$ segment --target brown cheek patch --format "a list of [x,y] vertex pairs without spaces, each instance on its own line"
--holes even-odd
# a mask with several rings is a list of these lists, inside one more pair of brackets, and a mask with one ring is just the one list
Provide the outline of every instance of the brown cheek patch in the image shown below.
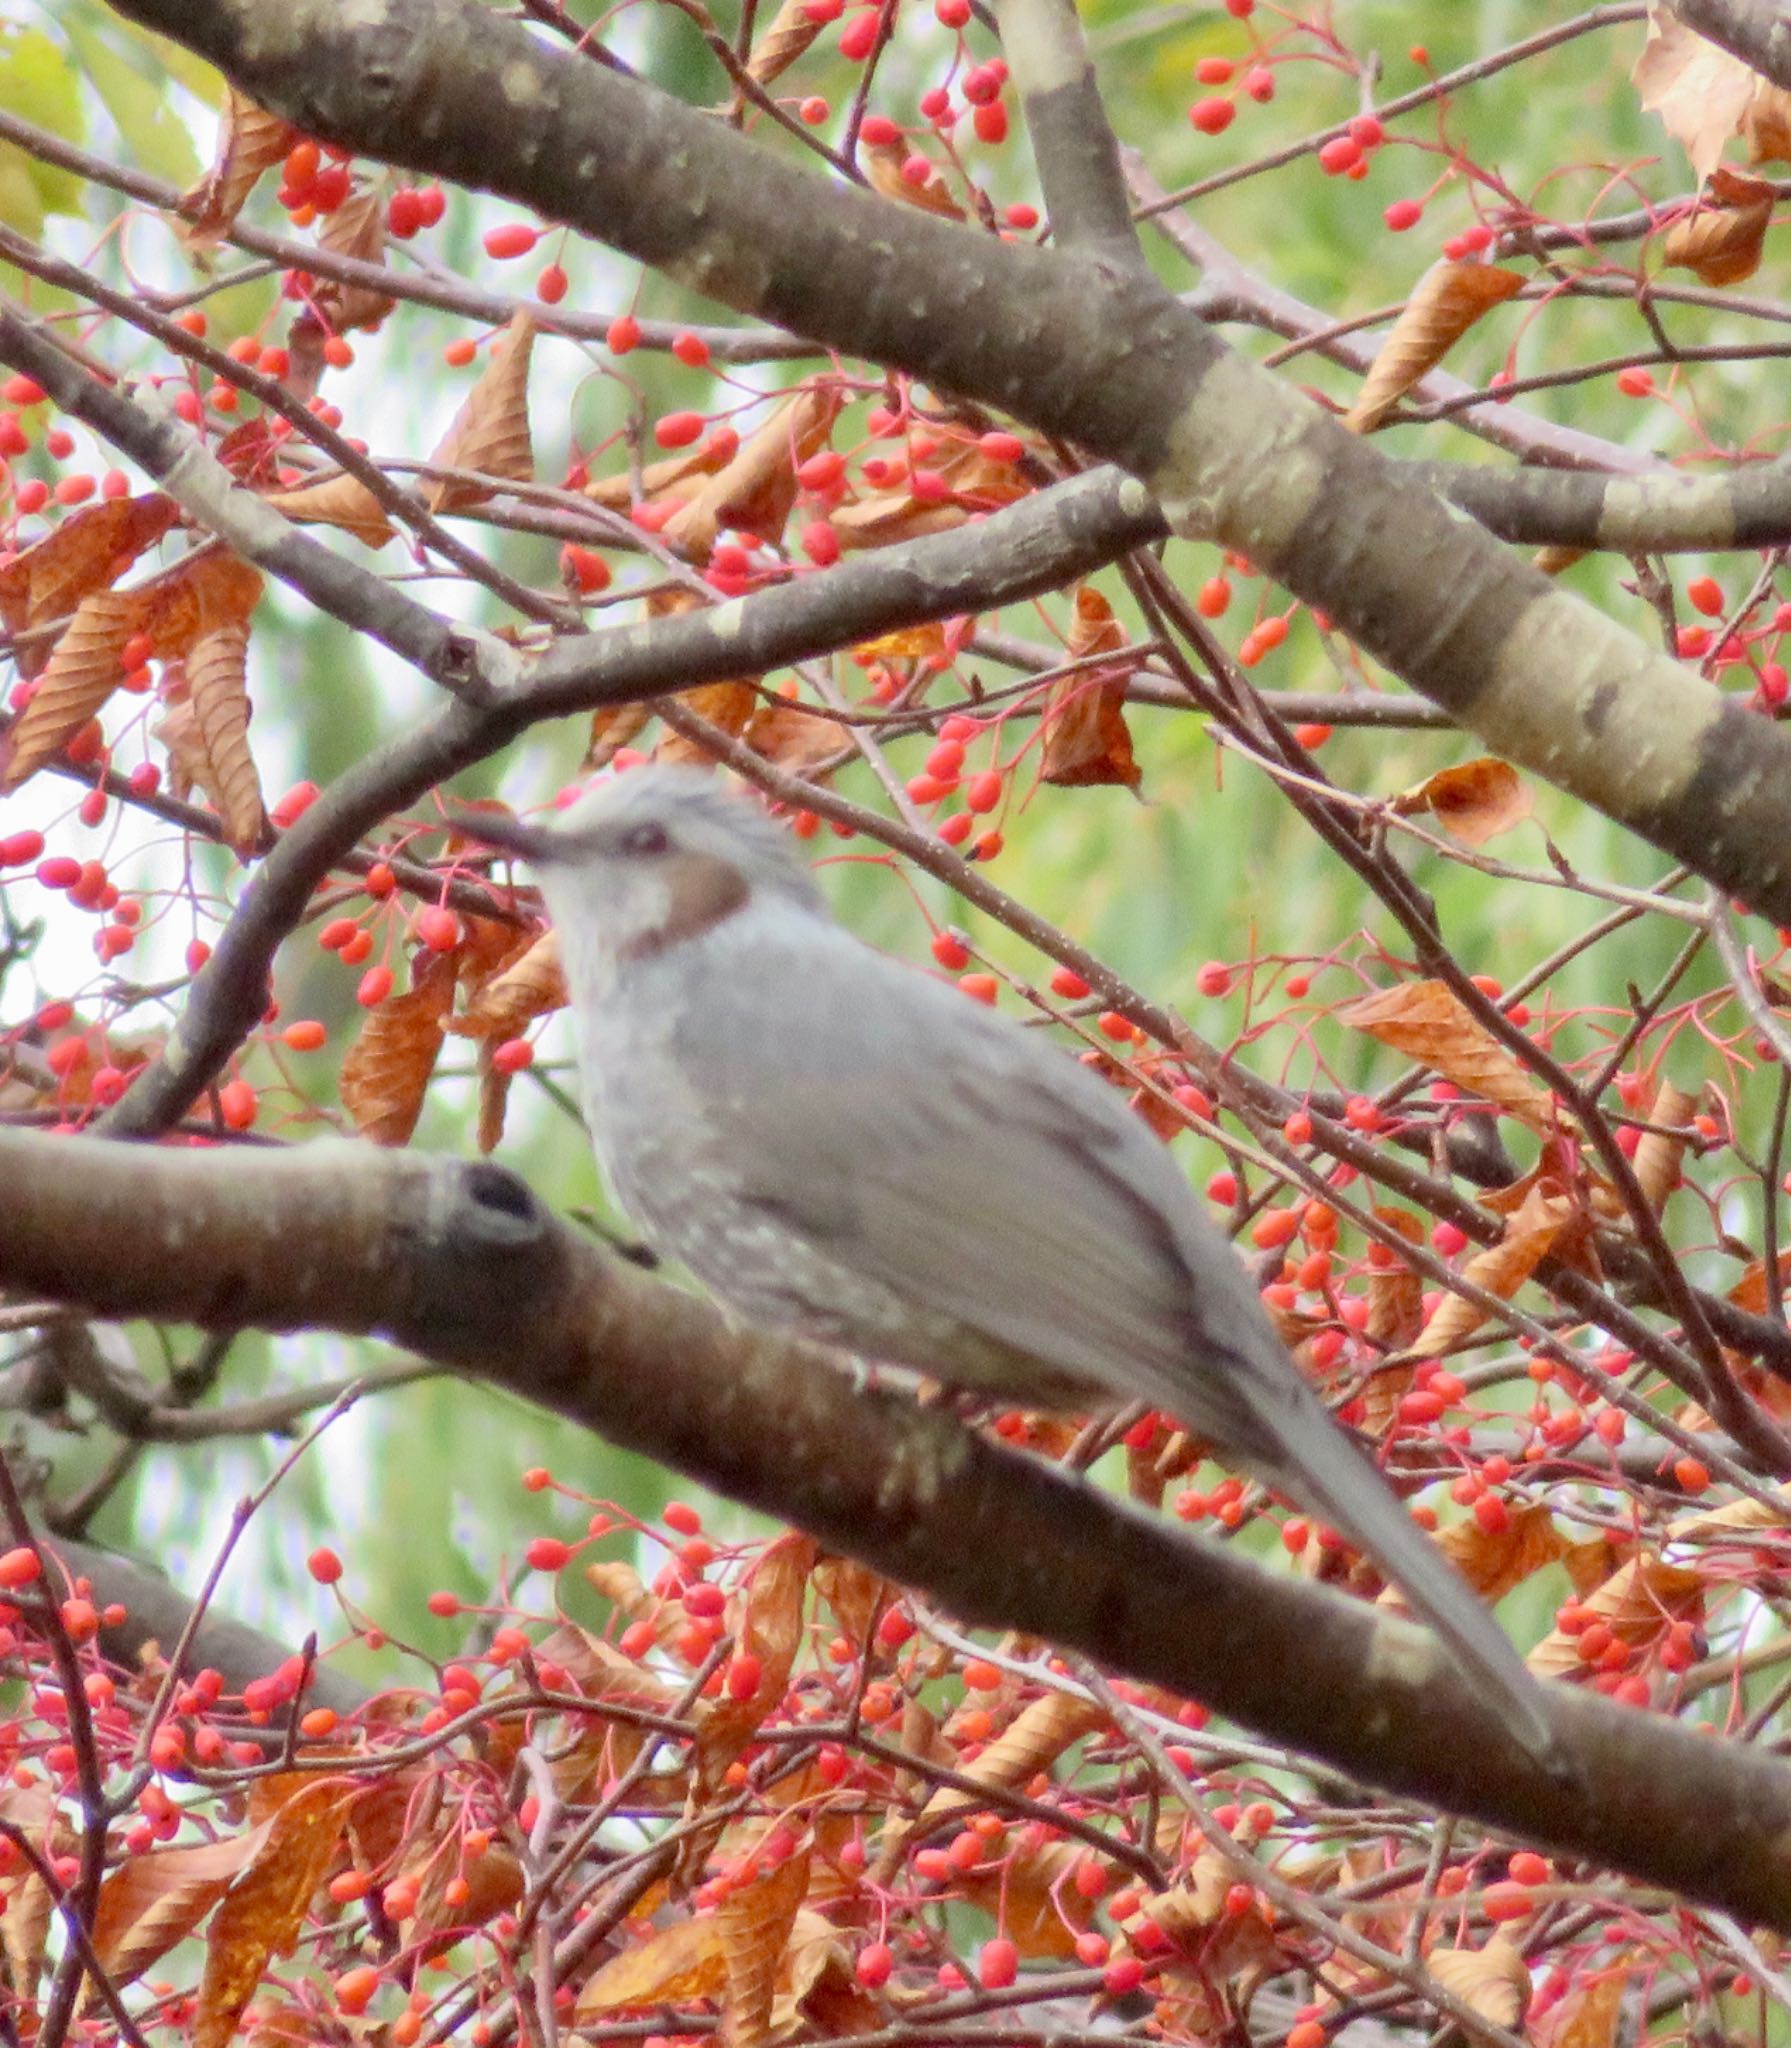
[[722,860],[699,854],[677,854],[665,863],[665,875],[668,891],[668,911],[662,927],[641,935],[628,948],[625,957],[633,959],[653,956],[706,933],[745,906],[750,894],[749,886],[737,868]]

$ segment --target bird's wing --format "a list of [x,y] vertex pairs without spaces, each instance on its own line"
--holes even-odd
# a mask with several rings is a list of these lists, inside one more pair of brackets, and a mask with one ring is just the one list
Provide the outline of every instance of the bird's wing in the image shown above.
[[[1089,1385],[1153,1402],[1247,1458],[1263,1452],[1260,1401],[1292,1372],[1245,1273],[1206,1220],[1168,1152],[1115,1092],[1046,1040],[990,1015],[950,987],[879,956],[841,933],[805,955],[786,996],[810,1014],[815,1028],[785,1035],[751,1032],[705,1047],[723,1012],[710,1009],[687,1050],[689,1067],[730,1077],[704,1106],[736,1170],[745,1168],[742,1194],[843,1264]],[[1242,1387],[1238,1373],[1271,1384]]]

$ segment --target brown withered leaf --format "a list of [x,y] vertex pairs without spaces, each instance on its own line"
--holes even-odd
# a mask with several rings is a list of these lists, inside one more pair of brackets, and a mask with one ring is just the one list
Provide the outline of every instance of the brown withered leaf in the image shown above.
[[884,547],[932,534],[955,530],[970,518],[969,510],[951,498],[922,500],[904,491],[877,496],[835,509],[828,517],[844,552]]
[[513,1071],[498,1068],[490,1058],[493,1048],[490,1042],[482,1042],[477,1049],[478,1090],[476,1128],[476,1145],[482,1156],[489,1156],[502,1140],[509,1095],[514,1076]]
[[[1136,789],[1141,778],[1124,712],[1127,679],[1134,664],[1121,661],[1113,667],[1062,679],[1052,685],[1043,714],[1041,780],[1060,787],[1119,785]],[[1072,661],[1123,649],[1126,637],[1106,598],[1085,582],[1076,588],[1066,651]]]
[[1694,210],[1673,222],[1663,241],[1663,260],[1668,266],[1689,268],[1708,287],[1719,288],[1743,281],[1758,269],[1775,199],[1775,188],[1767,181],[1753,178],[1718,164]]
[[1038,1842],[1024,1835],[999,1861],[962,1875],[957,1882],[961,1897],[998,1919],[1022,1957],[1064,1960],[1074,1954],[1076,1939],[1093,1918],[1094,1902],[1085,1900],[1068,1879],[1087,1852],[1080,1844],[1064,1841]]
[[138,592],[145,606],[139,628],[150,637],[157,655],[164,660],[183,659],[197,640],[223,626],[247,622],[263,590],[262,574],[218,543],[194,550],[167,570],[143,583]]
[[[707,441],[644,467],[641,473],[640,503],[656,503],[683,483],[718,472],[732,459],[724,444]],[[588,481],[584,494],[596,504],[613,511],[626,512],[635,501],[631,476],[625,471]]]
[[[1366,1331],[1377,1344],[1390,1350],[1410,1350],[1423,1322],[1423,1284],[1415,1269],[1402,1261],[1389,1265],[1370,1262],[1368,1285],[1369,1318]],[[1401,1371],[1374,1373],[1363,1393],[1366,1407],[1364,1426],[1378,1435],[1391,1423],[1399,1402],[1410,1386],[1410,1368]],[[1373,1209],[1374,1218],[1408,1243],[1421,1244],[1425,1241],[1425,1226],[1410,1210],[1379,1205]]]
[[1532,813],[1532,792],[1510,764],[1495,757],[1479,757],[1468,762],[1444,768],[1393,799],[1391,807],[1397,816],[1431,812],[1456,839],[1476,848],[1520,823]]
[[[518,309],[485,368],[429,459],[432,467],[477,472],[480,477],[509,482],[533,482],[535,473],[528,413],[528,376],[537,324],[527,307]],[[430,485],[426,501],[432,514],[482,503],[492,495],[491,485],[472,478],[440,478]]]
[[793,393],[743,442],[726,465],[704,480],[661,530],[665,538],[696,562],[707,562],[722,529],[744,531],[768,542],[782,535],[797,494],[796,467],[824,445],[843,401],[843,392],[832,383],[819,387],[805,385]]
[[577,1690],[593,1703],[569,1751],[555,1759],[554,1780],[561,1797],[571,1803],[589,1796],[593,1789],[619,1776],[635,1762],[645,1742],[656,1739],[648,1728],[617,1713],[604,1714],[603,1707],[632,1708],[663,1716],[674,1714],[677,1694],[612,1645],[571,1623],[563,1623],[536,1647],[537,1663],[560,1665],[576,1683]]
[[82,600],[54,646],[50,660],[37,679],[36,693],[4,739],[4,769],[0,787],[12,791],[58,752],[103,705],[123,679],[122,652],[127,641],[140,630],[147,607],[141,591],[101,590]]
[[[1643,1552],[1618,1567],[1602,1584],[1580,1596],[1579,1604],[1635,1650],[1648,1650],[1675,1619],[1701,1621],[1704,1607],[1703,1583],[1699,1572],[1664,1561],[1656,1552]],[[1530,1651],[1525,1661],[1537,1676],[1549,1679],[1585,1671],[1577,1650],[1578,1638],[1555,1628]]]
[[1639,1951],[1630,1948],[1606,1959],[1595,1973],[1578,1977],[1564,1997],[1532,2022],[1528,2031],[1535,2048],[1614,2048],[1625,2001],[1635,1979]]
[[[0,620],[13,634],[66,615],[86,596],[113,585],[130,563],[165,535],[180,514],[175,501],[159,492],[136,497],[101,501],[64,517],[48,535],[0,569]],[[21,674],[35,673],[21,662]]]
[[191,246],[201,246],[220,240],[234,222],[248,196],[265,171],[283,160],[298,138],[298,131],[283,119],[261,107],[231,86],[227,86],[211,168],[178,202],[178,208],[186,222],[185,237]]
[[795,1918],[808,1892],[811,1856],[803,1847],[749,1884],[729,1889],[714,1910],[726,1967],[726,2031],[729,2048],[763,2048],[770,2037],[771,2014],[780,1978],[785,1974]]
[[583,772],[592,772],[609,766],[621,749],[630,745],[649,723],[653,714],[650,704],[632,703],[600,707],[593,712],[590,733],[582,766]]
[[448,1019],[448,1031],[460,1036],[497,1040],[513,1038],[532,1020],[564,1006],[568,998],[562,971],[559,936],[552,927],[524,937],[485,979],[475,985],[462,1010]]
[[777,767],[806,779],[813,779],[819,771],[838,763],[850,746],[844,727],[781,698],[769,703],[761,698],[741,737],[747,746]]
[[875,2030],[886,2016],[875,1997],[858,1985],[851,1958],[838,1928],[822,1914],[807,1905],[797,1911],[771,2016],[772,2036],[784,2041],[804,2029],[809,2036],[835,2040]]
[[[324,220],[318,235],[319,246],[326,251],[383,268],[386,244],[386,203],[378,189],[368,184],[355,191]],[[339,333],[378,327],[396,302],[390,295],[365,285],[343,283],[326,276],[318,276],[313,301],[332,331]]]
[[1786,159],[1791,143],[1787,95],[1734,56],[1685,26],[1662,0],[1652,0],[1645,46],[1631,73],[1643,110],[1658,114],[1671,136],[1683,146],[1700,181],[1712,176],[1731,135],[1745,138],[1750,164]]
[[1522,289],[1523,275],[1488,263],[1444,261],[1433,266],[1424,276],[1383,340],[1355,401],[1344,417],[1344,424],[1357,433],[1369,433],[1390,414],[1396,402],[1440,362],[1454,343],[1486,314]]
[[221,816],[227,843],[245,858],[259,847],[267,828],[262,790],[248,743],[250,708],[246,683],[247,626],[230,622],[197,639],[186,656],[185,670],[190,703],[209,775],[202,783]]
[[804,1599],[819,1549],[814,1538],[789,1530],[761,1551],[744,1593],[744,1613],[732,1622],[737,1654],[744,1652],[759,1659],[759,1679],[751,1694],[738,1700],[726,1691],[702,1718],[695,1743],[701,1792],[711,1797],[718,1791],[727,1767],[742,1753],[766,1717],[784,1697],[802,1640]]
[[1447,985],[1433,979],[1400,983],[1353,1002],[1337,1013],[1340,1020],[1428,1067],[1469,1094],[1483,1098],[1537,1130],[1547,1128],[1551,1120],[1551,1100],[1515,1060],[1465,1009]]
[[[1556,1182],[1539,1180],[1521,1208],[1508,1219],[1500,1243],[1471,1255],[1460,1269],[1463,1277],[1500,1300],[1510,1300],[1561,1236],[1580,1221],[1576,1203]],[[1465,1341],[1486,1319],[1481,1307],[1461,1294],[1446,1292],[1414,1343],[1416,1353],[1442,1356]]]
[[426,1089],[445,1038],[445,1024],[457,976],[453,956],[432,954],[413,971],[413,985],[407,992],[390,997],[372,1011],[343,1061],[339,1081],[341,1099],[361,1135],[380,1145],[400,1146],[408,1142],[420,1115]]
[[[1107,1714],[1096,1703],[1061,1694],[1047,1693],[1027,1703],[1003,1731],[969,1762],[956,1768],[980,1787],[1003,1789],[1023,1786],[1089,1734],[1107,1725]],[[933,1792],[920,1816],[920,1824],[930,1830],[944,1813],[975,1808],[982,1802],[955,1786],[940,1786]]]
[[174,1849],[154,1850],[127,1858],[110,1872],[102,1888],[92,1936],[96,1956],[116,1982],[124,1984],[192,1933],[263,1846],[272,1821],[234,1837]]
[[225,2048],[272,1957],[289,1949],[300,1935],[310,1900],[327,1871],[356,1788],[339,1779],[320,1778],[303,1787],[273,1816],[258,1852],[218,1906],[212,1920],[193,2031],[194,2048]]
[[899,1596],[898,1589],[880,1574],[850,1558],[829,1553],[818,1560],[812,1575],[814,1586],[833,1613],[847,1639],[855,1645],[864,1645],[874,1624],[886,1605]]
[[1495,1934],[1482,1949],[1434,1948],[1426,1958],[1427,1967],[1443,1986],[1484,2018],[1506,2029],[1515,2028],[1527,2009],[1532,1989],[1530,1974],[1519,1948],[1503,1934]]
[[865,668],[877,662],[891,663],[920,661],[945,654],[947,645],[943,622],[927,621],[914,626],[901,628],[856,645],[849,651],[855,664]]
[[[26,1869],[10,1880],[0,1918],[0,1955],[4,1961],[6,1986],[21,2005],[29,2007],[35,1996],[55,1908],[50,1891],[34,1871]],[[50,1787],[42,1782],[21,1786],[9,1780],[0,1786],[0,1813],[52,1860],[72,1852],[74,1836]]]
[[727,1968],[717,1916],[712,1914],[676,1921],[609,1959],[587,1979],[578,1996],[574,2017],[581,2024],[614,2012],[683,2005],[722,1997],[727,1989]]
[[[1640,1137],[1632,1163],[1636,1179],[1654,1212],[1658,1215],[1668,1197],[1679,1184],[1687,1139],[1647,1130]],[[1648,1123],[1670,1127],[1688,1127],[1697,1111],[1697,1098],[1682,1091],[1669,1081],[1661,1082],[1647,1116]]]
[[328,525],[348,533],[372,548],[382,547],[394,537],[395,529],[373,493],[357,478],[344,472],[320,480],[265,494],[265,502],[295,523]]
[[[677,701],[733,738],[741,735],[760,701],[754,684],[741,680],[708,684],[680,694]],[[712,767],[714,758],[700,742],[668,729],[663,732],[654,754],[655,761]]]
[[748,76],[761,85],[766,85],[780,76],[803,55],[822,30],[822,23],[811,14],[805,0],[784,0],[774,18],[755,35],[747,66]]
[[[1563,1558],[1568,1548],[1545,1505],[1514,1509],[1502,1531],[1489,1534],[1472,1516],[1439,1530],[1434,1540],[1475,1592],[1491,1606],[1534,1573]],[[1380,1604],[1405,1610],[1407,1604],[1396,1588],[1389,1585],[1378,1597]]]
[[915,153],[898,141],[867,143],[861,138],[859,145],[860,162],[871,188],[882,196],[953,220],[965,220],[964,209],[953,199],[937,166],[930,166],[925,181],[915,185],[902,175],[903,166]]

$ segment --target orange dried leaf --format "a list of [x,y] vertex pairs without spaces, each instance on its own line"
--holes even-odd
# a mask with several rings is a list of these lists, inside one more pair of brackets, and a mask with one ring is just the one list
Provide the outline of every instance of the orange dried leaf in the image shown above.
[[[959,1772],[979,1786],[1004,1789],[1024,1785],[1082,1739],[1108,1723],[1106,1713],[1095,1703],[1063,1694],[1047,1693],[1025,1705],[1010,1724],[968,1763],[958,1765]],[[930,1828],[943,1813],[980,1804],[977,1799],[954,1786],[937,1787],[922,1812],[921,1821]]]
[[726,465],[705,480],[662,529],[665,538],[698,562],[706,562],[722,528],[746,532],[768,541],[781,537],[797,494],[796,467],[825,443],[844,394],[832,384],[820,387],[804,386],[793,394],[742,444]]
[[49,662],[37,679],[36,692],[6,738],[3,788],[11,792],[58,752],[103,705],[123,679],[122,652],[127,641],[140,629],[146,608],[142,592],[102,590],[82,600],[55,645]]
[[1436,1948],[1426,1958],[1428,1968],[1441,1984],[1474,2011],[1497,2026],[1509,2029],[1517,2026],[1528,2006],[1532,1989],[1530,1973],[1520,1951],[1505,1935],[1496,1933],[1482,1950]]
[[[1508,1220],[1501,1242],[1470,1257],[1460,1269],[1464,1278],[1501,1300],[1509,1300],[1577,1219],[1576,1204],[1552,1182],[1540,1181],[1520,1210]],[[1459,1345],[1486,1320],[1479,1305],[1456,1293],[1445,1293],[1412,1347],[1425,1355],[1442,1355]]]
[[111,1870],[102,1888],[92,1936],[95,1954],[115,1981],[125,1983],[191,1934],[262,1847],[268,1829],[264,1826],[224,1840],[133,1855]]
[[[532,482],[535,474],[528,411],[528,377],[537,322],[525,307],[516,312],[490,360],[430,458],[433,467],[476,472],[480,477],[510,482]],[[427,504],[437,514],[480,503],[492,495],[490,485],[467,478],[441,478],[430,486]]]
[[795,1919],[808,1891],[811,1858],[807,1848],[790,1855],[752,1883],[728,1891],[714,1911],[726,1968],[726,2028],[729,2048],[762,2048],[770,2037],[770,2018],[780,1976],[784,1972]]
[[247,623],[264,587],[261,574],[220,544],[200,548],[139,588],[145,609],[140,628],[150,636],[158,656],[166,660],[183,659],[197,640],[225,625]]
[[[706,440],[691,449],[646,466],[640,476],[640,503],[657,502],[676,486],[697,477],[711,475],[725,467],[731,459],[725,444]],[[595,503],[613,511],[626,511],[635,500],[632,476],[625,472],[590,480],[584,494]]]
[[[1650,1130],[1642,1133],[1632,1163],[1636,1178],[1652,1209],[1658,1214],[1672,1191],[1679,1185],[1687,1138]],[[1697,1108],[1697,1099],[1663,1080],[1648,1113],[1647,1122],[1668,1127],[1689,1127]]]
[[773,702],[760,701],[742,735],[746,746],[780,768],[810,781],[823,769],[836,765],[850,749],[845,727],[780,698]]
[[925,180],[916,185],[903,176],[903,166],[915,154],[898,141],[867,143],[861,139],[859,146],[860,161],[870,187],[883,197],[954,220],[965,220],[964,211],[952,197],[937,166],[930,166]]
[[884,547],[930,534],[954,530],[970,517],[968,509],[950,500],[920,500],[903,491],[866,499],[834,510],[828,518],[844,552]]
[[732,1630],[739,1650],[759,1659],[759,1681],[749,1696],[740,1700],[725,1694],[702,1719],[696,1743],[700,1778],[707,1791],[717,1789],[728,1766],[741,1754],[769,1712],[784,1698],[803,1637],[803,1606],[809,1578],[820,1551],[815,1540],[792,1530],[774,1541],[761,1554],[747,1587],[745,1615]]
[[181,197],[178,208],[187,221],[186,238],[192,246],[220,240],[236,218],[253,187],[267,169],[284,159],[299,136],[289,123],[256,104],[232,86],[227,86],[212,166],[199,183]]
[[811,14],[805,0],[784,0],[776,15],[755,37],[747,66],[748,74],[763,86],[774,80],[799,59],[822,31],[823,24]]
[[408,1142],[420,1115],[426,1089],[444,1040],[446,1019],[455,983],[456,967],[450,955],[433,956],[416,971],[412,988],[374,1008],[342,1064],[339,1086],[342,1101],[362,1135],[381,1145],[399,1146]]
[[1544,1130],[1550,1122],[1551,1101],[1510,1054],[1470,1016],[1450,989],[1440,981],[1422,980],[1398,984],[1348,1005],[1338,1013],[1341,1021],[1427,1066],[1469,1094],[1479,1096],[1535,1128]]
[[449,1019],[448,1029],[457,1035],[487,1039],[513,1038],[532,1020],[564,1006],[568,999],[562,968],[558,932],[550,928],[523,939],[486,979],[477,985],[462,1012]]
[[861,668],[877,662],[918,661],[942,655],[947,651],[945,633],[942,622],[928,621],[915,626],[900,628],[868,641],[859,643],[850,650],[852,661]]
[[[731,737],[740,737],[760,700],[756,688],[747,681],[723,681],[681,693],[677,701]],[[700,741],[666,730],[655,751],[655,760],[706,766],[712,765],[713,757]]]
[[250,708],[246,685],[247,626],[232,622],[201,637],[188,652],[185,665],[190,702],[210,775],[204,786],[222,817],[226,842],[244,858],[259,846],[267,827],[262,791],[247,739]]
[[[1665,1562],[1657,1553],[1644,1553],[1619,1566],[1602,1584],[1580,1598],[1579,1606],[1637,1651],[1651,1647],[1675,1619],[1701,1621],[1704,1603],[1702,1578],[1697,1571]],[[1556,1677],[1585,1671],[1578,1654],[1578,1638],[1555,1628],[1532,1649],[1525,1661],[1538,1677]]]
[[339,1779],[317,1779],[287,1802],[267,1824],[267,1833],[252,1862],[219,1905],[212,1920],[193,2031],[194,2048],[226,2048],[271,1958],[290,1949],[300,1934],[311,1898],[324,1877],[340,1837],[354,1789]]
[[394,527],[370,490],[356,477],[343,473],[315,482],[266,494],[265,502],[297,524],[313,523],[336,527],[376,549],[394,538]]
[[1669,134],[1682,145],[1700,182],[1713,176],[1727,141],[1736,134],[1746,137],[1750,163],[1784,159],[1791,140],[1786,118],[1787,96],[1741,61],[1683,24],[1669,7],[1656,0],[1649,9],[1646,43],[1631,73],[1643,110],[1659,115]]
[[586,1981],[577,1997],[576,2018],[580,2022],[618,2011],[683,2005],[722,1996],[727,1986],[727,1967],[717,1915],[678,1921],[654,1933],[646,1941],[611,1958]]
[[1044,714],[1044,733],[1040,777],[1045,783],[1067,787],[1118,785],[1136,789],[1141,778],[1125,716],[1126,682],[1098,676],[1063,679],[1052,687]]
[[1524,278],[1518,273],[1485,263],[1442,261],[1428,270],[1385,338],[1343,423],[1358,433],[1369,433],[1389,414],[1396,402],[1441,361],[1455,341],[1489,312],[1522,289]]
[[1397,816],[1431,812],[1455,838],[1476,847],[1519,824],[1532,813],[1532,794],[1511,765],[1494,757],[1483,757],[1443,769],[1394,799],[1391,807]]
[[1563,1998],[1532,2022],[1528,2031],[1535,2048],[1614,2048],[1625,2003],[1634,1980],[1637,1951],[1628,1950],[1606,1960],[1594,1975],[1579,1977]]
[[514,1076],[512,1071],[496,1067],[490,1058],[491,1046],[486,1042],[480,1046],[478,1053],[478,1094],[476,1128],[476,1145],[482,1156],[487,1156],[495,1150],[502,1138],[510,1089]]
[[1488,1604],[1495,1604],[1529,1576],[1564,1557],[1567,1546],[1545,1505],[1513,1509],[1503,1529],[1490,1535],[1472,1516],[1439,1531],[1436,1541],[1469,1584]]
[[1663,259],[1666,265],[1689,268],[1706,285],[1716,289],[1743,281],[1758,269],[1775,199],[1774,186],[1718,164],[1695,210],[1674,222],[1664,238]]
[[961,1878],[959,1888],[968,1903],[979,1906],[997,1918],[1022,1957],[1064,1959],[1074,1954],[1077,1937],[1091,1921],[1096,1902],[1085,1900],[1068,1880],[1086,1852],[1079,1844],[1061,1841],[1034,1843],[1024,1836],[994,1869],[972,1872]]
[[127,566],[166,534],[179,515],[175,501],[159,492],[90,505],[62,519],[46,538],[23,551],[0,571],[0,620],[13,633],[68,614],[84,597],[113,585]]
[[[342,205],[326,216],[317,239],[321,249],[383,268],[386,242],[386,202],[379,189],[370,185],[351,193]],[[346,284],[327,277],[319,277],[315,291],[316,307],[331,329],[339,333],[378,327],[396,302],[390,295],[362,284]]]

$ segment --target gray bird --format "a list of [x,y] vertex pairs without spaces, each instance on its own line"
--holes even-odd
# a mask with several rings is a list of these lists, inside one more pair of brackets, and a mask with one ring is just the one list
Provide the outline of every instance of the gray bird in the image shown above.
[[644,1235],[748,1322],[794,1326],[811,1337],[1013,1403],[1075,1412],[1140,1399],[1174,1417],[1368,1551],[1503,1708],[1515,1740],[1553,1766],[1553,1741],[1540,1693],[1510,1641],[1329,1412],[1284,1350],[1249,1278],[1162,1144],[1113,1089],[1048,1040],[857,940],[833,920],[794,838],[763,811],[694,771],[643,767],[598,786],[549,830],[480,815],[467,829],[530,862],[560,937],[592,1142],[616,1196]]

